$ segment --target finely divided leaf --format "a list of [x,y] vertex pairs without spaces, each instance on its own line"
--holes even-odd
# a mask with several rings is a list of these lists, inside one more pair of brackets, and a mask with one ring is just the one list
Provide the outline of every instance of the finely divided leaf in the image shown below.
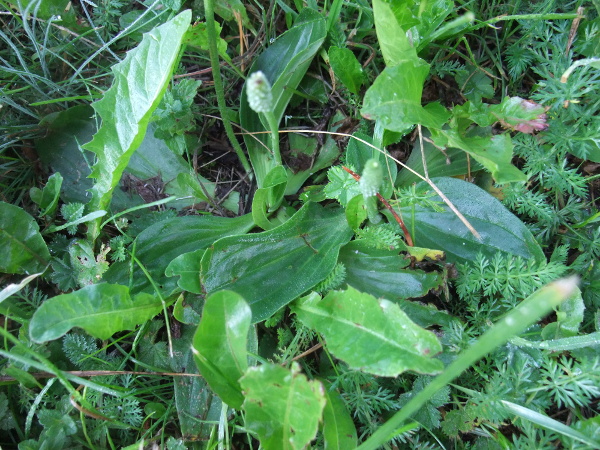
[[351,287],[344,291],[331,291],[322,301],[314,293],[293,306],[292,310],[305,325],[323,334],[327,342],[327,347],[334,356],[345,361],[351,368],[382,376],[396,376],[408,370],[430,374],[439,372],[443,367],[442,361],[432,358],[443,350],[435,334],[416,325],[396,304],[384,299],[379,300],[368,294],[362,293]]
[[36,342],[40,343],[56,339],[62,336],[74,327],[81,327],[89,334],[100,339],[107,339],[119,331],[134,329],[137,325],[149,320],[162,310],[162,304],[159,298],[144,293],[131,297],[127,286],[106,284],[97,284],[88,286],[72,293],[56,296],[44,302],[33,315],[29,326],[31,339]]
[[[133,153],[143,140],[152,113],[158,105],[168,85],[178,54],[183,35],[188,28],[191,18],[191,11],[186,10],[168,22],[147,33],[138,47],[128,53],[126,59],[112,67],[115,78],[112,87],[105,92],[104,97],[92,105],[102,120],[102,125],[90,143],[83,147],[95,153],[97,160],[90,176],[96,180],[92,190],[91,211],[106,209],[110,202],[113,190],[117,185]],[[90,236],[93,240],[99,235],[99,219],[90,229]]]

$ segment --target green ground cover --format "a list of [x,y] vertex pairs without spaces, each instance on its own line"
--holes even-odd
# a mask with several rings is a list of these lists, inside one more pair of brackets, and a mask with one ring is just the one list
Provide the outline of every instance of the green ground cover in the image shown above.
[[409,449],[600,448],[600,212],[600,5],[599,1],[301,0],[150,0],[131,2],[119,0],[0,0],[0,447],[5,448],[118,448]]

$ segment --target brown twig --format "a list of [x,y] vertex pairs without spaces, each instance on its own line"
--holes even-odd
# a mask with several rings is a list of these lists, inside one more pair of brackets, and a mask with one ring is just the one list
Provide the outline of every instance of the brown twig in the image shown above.
[[318,343],[306,351],[294,357],[291,361],[295,361],[300,359],[312,353],[321,348],[322,348],[323,344],[322,343]]

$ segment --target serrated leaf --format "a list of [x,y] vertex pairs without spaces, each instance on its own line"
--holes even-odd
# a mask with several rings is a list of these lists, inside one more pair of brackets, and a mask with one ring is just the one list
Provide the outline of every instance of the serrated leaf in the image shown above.
[[149,294],[141,294],[131,297],[126,286],[106,284],[98,284],[89,286],[74,292],[57,296],[47,300],[37,309],[32,318],[29,327],[31,339],[36,342],[41,343],[59,338],[75,327],[83,328],[90,335],[105,340],[120,331],[133,329],[138,325],[152,318],[162,310],[161,300]]
[[529,134],[533,134],[534,131],[542,131],[548,128],[546,120],[546,108],[530,100],[523,99],[519,97],[505,97],[501,103],[497,105],[491,105],[489,108],[490,112],[500,123],[504,128]]
[[323,191],[327,198],[336,199],[343,206],[347,206],[349,201],[353,198],[361,194],[359,183],[345,170],[340,166],[335,166],[330,168],[327,174],[329,182],[325,187]]
[[21,208],[4,202],[0,202],[0,255],[0,272],[8,273],[27,274],[43,271],[51,258],[45,242],[39,231],[39,227],[33,218]]
[[[444,212],[437,212],[416,205],[414,217],[410,208],[403,208],[402,213],[407,227],[411,230],[413,218],[415,221],[415,244],[421,247],[443,250],[446,254],[447,260],[451,262],[459,262],[474,261],[480,252],[489,258],[499,251],[537,261],[545,259],[542,249],[526,226],[496,199],[482,189],[473,184],[458,179],[445,177],[431,179],[464,216],[481,236],[481,240],[477,239],[448,207],[444,206]],[[417,185],[417,189],[426,189],[424,184]],[[440,201],[439,197],[435,196],[431,200]]]
[[316,435],[318,426],[325,403],[325,397],[321,383],[317,381],[308,381],[306,377],[300,373],[299,365],[295,361],[289,370],[280,366],[269,364],[250,368],[240,382],[246,396],[243,406],[246,416],[245,424],[248,429],[258,434],[261,445],[265,450],[293,450],[305,448]]
[[239,410],[244,399],[239,382],[248,367],[247,360],[247,338],[251,320],[251,310],[242,297],[234,292],[230,291],[220,291],[206,298],[201,320],[193,340],[194,359],[201,373],[213,391],[229,406]]
[[322,334],[326,338],[328,350],[336,357],[346,362],[351,368],[382,376],[396,376],[409,370],[421,373],[438,373],[443,367],[442,361],[432,358],[443,349],[436,336],[431,332],[417,326],[396,304],[384,299],[379,300],[371,295],[360,292],[350,286],[344,291],[332,291],[320,301],[317,295],[310,295],[291,307],[302,323]]
[[252,321],[257,322],[265,319],[327,277],[336,264],[340,246],[348,242],[353,234],[347,223],[343,212],[339,209],[326,209],[317,204],[310,203],[305,205],[285,223],[271,230],[261,233],[227,237],[219,240],[204,254],[201,264],[200,278],[206,292],[210,293],[225,289],[231,290],[238,293],[244,297],[252,310]]
[[362,292],[368,293],[377,297],[383,297],[389,300],[394,301],[399,299],[418,298],[423,296],[432,289],[438,288],[442,281],[440,274],[434,272],[428,273],[421,270],[409,269],[410,260],[399,255],[396,250],[376,249],[359,240],[355,240],[340,249],[339,261],[346,266],[346,283]]
[[450,114],[444,107],[437,103],[431,103],[425,107],[421,106],[421,99],[424,82],[429,72],[429,65],[424,61],[418,58],[401,60],[393,67],[388,67],[380,74],[364,96],[363,107],[361,111],[362,116],[368,119],[379,121],[385,129],[402,133],[407,133],[416,123],[431,128],[439,129],[449,120]]
[[[133,50],[129,52],[124,60],[111,68],[115,78],[112,86],[105,93],[103,98],[92,105],[102,120],[102,125],[91,141],[83,147],[95,153],[97,160],[90,176],[96,180],[91,190],[92,196],[90,207],[91,211],[107,209],[112,196],[112,192],[117,185],[132,155],[143,139],[151,117],[167,87],[178,55],[181,42],[191,20],[191,11],[186,10],[168,22],[145,34],[141,43]],[[96,238],[100,231],[100,220],[90,227],[89,234],[92,239]]]

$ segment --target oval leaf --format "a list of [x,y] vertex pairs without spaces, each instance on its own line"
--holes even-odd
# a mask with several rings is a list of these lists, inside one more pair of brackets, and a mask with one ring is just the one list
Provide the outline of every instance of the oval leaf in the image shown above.
[[385,129],[402,133],[406,132],[416,124],[421,124],[427,127],[439,129],[444,125],[451,115],[444,107],[436,103],[429,104],[425,107],[421,106],[421,99],[424,82],[429,72],[429,65],[423,60],[417,58],[400,61],[396,66],[387,68],[380,74],[364,96],[363,108],[361,113],[365,118],[379,121]]
[[351,368],[382,376],[396,376],[408,370],[423,373],[436,373],[443,369],[442,362],[432,357],[443,350],[435,334],[416,325],[410,319],[397,305],[385,299],[380,300],[349,287],[346,291],[332,291],[320,301],[317,294],[307,296],[304,300],[293,306],[292,310],[305,325],[323,334],[327,342],[327,347],[334,356],[345,361]]
[[247,368],[247,338],[251,320],[251,312],[249,307],[241,296],[231,291],[221,291],[207,297],[201,320],[193,340],[194,357],[200,372],[206,380],[213,391],[229,406],[239,410],[244,399],[238,380],[243,376]]
[[54,297],[44,302],[33,315],[29,326],[31,339],[36,342],[40,343],[56,339],[62,336],[74,327],[82,328],[89,334],[104,341],[119,331],[134,329],[137,325],[149,320],[161,311],[162,305],[160,299],[144,293],[131,297],[127,286],[106,284],[89,285],[75,292]]
[[48,249],[39,231],[39,227],[33,218],[21,208],[4,202],[0,202],[0,252],[2,256],[0,260],[0,272],[9,273],[29,274],[41,271],[47,266],[50,256]]
[[317,204],[310,203],[303,206],[295,215],[282,225],[266,232],[248,235],[227,237],[218,241],[205,253],[201,263],[200,278],[206,292],[210,293],[224,289],[232,290],[244,296],[251,308],[253,322],[262,321],[327,277],[336,264],[340,246],[349,241],[352,236],[352,231],[348,225],[343,212],[339,209],[326,209]]
[[291,371],[280,366],[270,364],[250,368],[247,373],[240,381],[242,387],[247,396],[242,407],[246,413],[246,419],[245,424],[248,429],[257,433],[262,447],[266,450],[272,450],[302,449],[315,437],[323,409],[325,405],[325,397],[321,383],[317,381],[308,381],[306,377],[299,373],[299,365],[294,362],[291,367]]
[[[412,237],[419,247],[444,250],[449,262],[458,262],[473,261],[480,252],[489,258],[499,251],[538,261],[545,259],[542,249],[526,226],[494,197],[475,185],[458,179],[444,177],[431,179],[466,218],[482,237],[480,242],[445,204],[443,213],[417,206],[414,215],[416,235]],[[403,208],[402,212],[407,226],[411,230],[412,214],[410,208]],[[442,202],[438,196],[433,196],[432,200]],[[426,189],[420,183],[416,189]]]
[[[179,217],[163,220],[147,228],[137,236],[135,246],[135,256],[141,262],[164,293],[168,296],[176,287],[176,278],[168,278],[174,275],[180,275],[185,279],[192,270],[198,286],[198,273],[200,260],[205,248],[212,244],[217,239],[227,236],[245,233],[252,228],[253,223],[251,215],[246,215],[234,218],[228,218],[213,216],[195,216]],[[127,284],[132,280],[131,288],[133,292],[145,291],[154,292],[152,286],[140,268],[136,265],[127,261],[113,264],[104,276],[104,280],[112,283]],[[183,257],[184,262],[180,265],[176,263],[165,277],[165,271],[171,262],[180,256],[194,251],[198,252],[197,257]],[[190,288],[190,292],[196,292]]]
[[349,243],[340,250],[339,261],[346,266],[346,282],[358,290],[379,297],[383,297],[393,301],[401,299],[422,297],[432,289],[438,288],[442,282],[441,275],[435,272],[427,273],[421,270],[409,269],[405,268],[410,264],[410,260],[399,255],[398,251],[383,249],[376,249],[369,246],[362,241],[358,240]]

